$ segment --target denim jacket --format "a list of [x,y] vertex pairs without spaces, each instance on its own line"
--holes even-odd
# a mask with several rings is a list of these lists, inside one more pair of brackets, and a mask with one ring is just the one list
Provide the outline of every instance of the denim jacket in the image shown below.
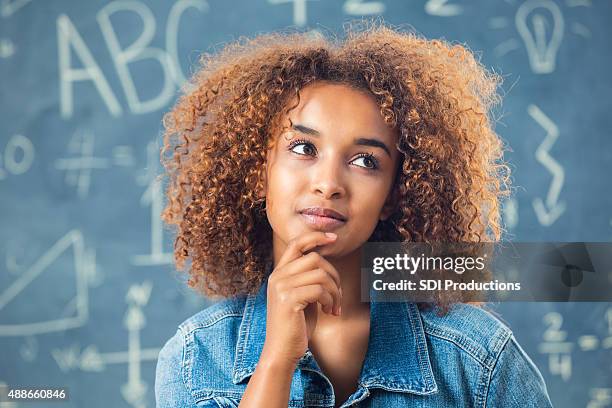
[[[420,311],[415,303],[373,301],[370,305],[371,322],[368,348],[361,370],[356,391],[343,403],[341,407],[495,407],[552,407],[541,373],[517,342],[510,329],[486,310],[467,304],[456,304],[447,315],[440,317],[433,311]],[[206,308],[180,324],[175,335],[169,339],[160,352],[156,370],[155,392],[157,407],[237,407],[258,362],[265,338],[266,320],[267,279],[256,294],[226,299]],[[293,374],[288,407],[334,407],[336,402],[332,385],[308,349],[299,361]]]

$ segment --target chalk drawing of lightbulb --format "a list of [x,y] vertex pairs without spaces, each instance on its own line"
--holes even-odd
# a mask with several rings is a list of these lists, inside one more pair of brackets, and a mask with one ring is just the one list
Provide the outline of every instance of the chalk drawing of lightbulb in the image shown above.
[[[531,68],[534,73],[543,74],[552,73],[555,69],[555,65],[556,55],[563,38],[564,28],[564,21],[562,13],[560,9],[554,1],[550,0],[528,0],[518,8],[515,18],[516,27],[524,42],[527,50]],[[547,39],[547,26],[550,21],[552,24],[552,29]],[[549,12],[542,13],[543,9]],[[548,17],[552,15],[552,20]]]

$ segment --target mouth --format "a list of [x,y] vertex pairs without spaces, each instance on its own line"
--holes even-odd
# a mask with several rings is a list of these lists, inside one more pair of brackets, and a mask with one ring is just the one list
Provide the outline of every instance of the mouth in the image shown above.
[[346,223],[346,217],[336,211],[329,209],[325,209],[317,207],[309,208],[300,211],[300,216],[305,223],[316,230],[325,231],[331,231],[340,227]]

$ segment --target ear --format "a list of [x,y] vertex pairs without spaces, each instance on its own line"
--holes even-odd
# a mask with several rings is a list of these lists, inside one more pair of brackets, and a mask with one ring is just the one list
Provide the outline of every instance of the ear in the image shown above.
[[396,185],[389,194],[385,202],[381,211],[380,218],[381,222],[387,220],[393,213],[396,209],[397,202],[399,197],[399,191]]

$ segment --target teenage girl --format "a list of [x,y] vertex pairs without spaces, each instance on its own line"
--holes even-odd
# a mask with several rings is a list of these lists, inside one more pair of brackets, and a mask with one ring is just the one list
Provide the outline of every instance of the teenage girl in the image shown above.
[[184,321],[159,354],[155,391],[158,407],[198,406],[283,407],[292,406],[349,407],[544,407],[551,406],[542,375],[516,341],[509,328],[480,306],[443,296],[433,304],[402,302],[361,302],[360,248],[368,241],[409,242],[495,242],[501,238],[500,201],[508,192],[509,169],[503,162],[503,144],[494,131],[490,110],[499,99],[496,91],[500,79],[486,70],[465,47],[402,32],[376,23],[359,31],[350,27],[344,42],[300,33],[268,34],[226,46],[219,54],[202,56],[202,65],[171,112],[164,117],[166,129],[162,157],[170,179],[163,219],[176,227],[175,258],[178,268],[189,270],[189,285],[209,297],[221,296],[222,300]]

